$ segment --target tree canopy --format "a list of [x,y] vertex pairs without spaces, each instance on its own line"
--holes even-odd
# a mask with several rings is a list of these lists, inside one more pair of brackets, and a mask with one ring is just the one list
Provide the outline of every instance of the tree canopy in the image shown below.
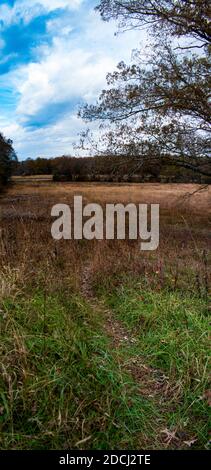
[[8,139],[5,138],[1,132],[0,135],[0,190],[2,186],[6,185],[11,175],[12,171],[12,166],[13,162],[17,160],[17,158],[14,150],[12,144],[12,140]]
[[133,27],[140,28],[146,25],[152,26],[155,31],[161,28],[166,29],[173,35],[178,36],[190,35],[195,38],[200,39],[201,41],[210,43],[211,37],[210,14],[210,2],[207,0],[101,0],[100,4],[96,8],[100,13],[104,21],[112,19],[120,19],[120,27]]
[[[111,18],[117,18],[121,20],[120,27],[142,27],[147,24],[153,26],[153,36],[155,40],[154,48],[148,63],[143,65],[142,55],[138,50],[134,56],[134,62],[131,66],[121,62],[115,72],[107,76],[108,87],[101,94],[97,104],[83,107],[79,114],[87,121],[99,120],[103,123],[111,123],[111,129],[107,131],[103,137],[103,143],[107,142],[107,148],[110,153],[117,153],[140,156],[144,158],[160,158],[168,156],[170,161],[207,174],[210,160],[210,125],[211,121],[210,106],[210,52],[211,54],[208,2],[204,1],[116,1],[102,0],[97,8],[105,21]],[[180,38],[185,36],[188,42],[184,43],[184,37],[176,47],[173,36]],[[167,33],[162,40],[158,34],[162,28]]]

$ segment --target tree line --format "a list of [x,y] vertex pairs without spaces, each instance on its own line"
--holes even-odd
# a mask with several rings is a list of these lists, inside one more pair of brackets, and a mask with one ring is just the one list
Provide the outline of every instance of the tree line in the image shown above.
[[79,158],[67,156],[63,156],[49,159],[44,158],[30,159],[20,162],[13,162],[13,175],[15,176],[52,175],[54,181],[67,181],[124,182],[186,182],[211,183],[211,178],[203,175],[197,174],[190,169],[179,168],[177,165],[173,166],[169,164],[168,159],[160,161],[146,160],[142,166],[137,167],[136,161],[129,159],[124,155],[104,155],[88,157]]

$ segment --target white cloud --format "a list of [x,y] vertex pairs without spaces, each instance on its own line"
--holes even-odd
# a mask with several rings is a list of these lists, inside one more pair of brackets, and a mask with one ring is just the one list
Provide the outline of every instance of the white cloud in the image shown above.
[[[115,37],[116,23],[105,23],[100,20],[99,15],[89,11],[83,12],[83,18],[79,18],[77,24],[71,22],[71,15],[49,21],[47,26],[49,33],[54,37],[51,45],[43,45],[34,50],[36,61],[15,69],[7,75],[7,81],[15,92],[19,95],[19,99],[13,120],[1,119],[0,128],[6,135],[14,140],[14,146],[18,153],[20,158],[35,157],[39,155],[48,156],[53,156],[72,152],[72,146],[77,137],[77,133],[83,129],[84,124],[76,117],[76,108],[61,116],[51,124],[38,129],[25,126],[29,119],[36,121],[36,115],[41,115],[52,104],[87,101],[94,102],[102,89],[106,86],[106,75],[109,71],[113,71],[117,63],[121,60],[129,61],[133,47],[138,47],[140,40],[144,51],[146,43],[146,35],[136,31],[130,31],[122,35]],[[42,7],[49,8],[58,4],[68,4],[69,7],[78,6],[81,1],[45,0],[39,1]],[[31,4],[36,5],[37,1],[27,0],[27,5]],[[26,0],[22,0],[22,6]]]
[[[124,59],[128,61],[130,57],[132,46],[137,39],[140,39],[140,33],[126,33],[125,36],[114,37],[115,25],[111,24],[103,23],[96,14],[90,13],[86,19],[86,23],[82,32],[78,33],[77,37],[73,38],[67,33],[68,37],[64,36],[63,29],[61,35],[55,36],[51,46],[45,46],[37,49],[37,57],[39,57],[39,62],[30,63],[29,65],[21,67],[14,75],[14,80],[16,88],[20,96],[20,100],[17,111],[21,115],[32,116],[48,105],[48,103],[54,104],[73,100],[76,98],[80,100],[91,101],[95,100],[101,90],[105,85],[106,74],[114,70],[119,60]],[[58,33],[61,29],[56,29]]]
[[1,37],[0,39],[0,50],[2,50],[5,46],[5,42]]
[[12,24],[18,24],[22,19],[26,25],[34,18],[46,12],[50,12],[56,9],[61,8],[59,9],[66,8],[72,10],[79,8],[83,2],[83,0],[17,0],[12,8],[7,5],[8,4],[3,3],[0,7],[0,18],[3,22],[6,27]]
[[115,65],[115,61],[110,57],[96,57],[92,54],[81,49],[71,50],[71,45],[65,44],[65,41],[59,40],[49,52],[49,54],[42,62],[29,64],[29,66],[22,68],[19,72],[19,85],[17,82],[17,90],[21,96],[17,111],[19,114],[31,116],[35,114],[49,104],[54,104],[72,100],[75,98],[89,100],[94,99],[104,84],[106,73],[114,69]]
[[20,159],[24,156],[24,158],[33,158],[38,156],[49,157],[59,156],[63,154],[69,154],[73,153],[73,145],[78,139],[78,133],[85,127],[81,120],[76,115],[71,113],[63,118],[56,124],[42,128],[36,129],[32,132],[28,128],[24,128],[21,124],[0,120],[0,125],[1,131],[5,136],[10,137],[12,136],[14,143],[14,147]]
[[49,11],[53,10],[57,8],[69,8],[74,9],[72,8],[77,8],[82,4],[83,0],[28,0],[28,2],[32,5],[38,3],[44,6],[44,8],[48,9]]

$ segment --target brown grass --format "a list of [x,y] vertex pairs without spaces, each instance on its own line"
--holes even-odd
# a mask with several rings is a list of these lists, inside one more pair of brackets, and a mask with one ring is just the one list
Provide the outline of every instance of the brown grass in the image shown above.
[[[24,270],[33,278],[33,274],[47,264],[52,274],[52,270],[61,268],[61,277],[67,274],[80,282],[79,274],[84,265],[91,262],[92,277],[99,278],[103,273],[107,275],[111,272],[144,272],[146,278],[152,273],[159,272],[159,283],[163,283],[167,268],[171,271],[175,283],[185,281],[185,276],[181,276],[189,266],[192,277],[199,276],[198,287],[204,274],[204,253],[210,249],[211,193],[210,187],[197,192],[199,185],[151,184],[81,184],[46,183],[32,184],[25,183],[11,186],[7,193],[1,197],[1,264]],[[107,202],[159,203],[161,208],[161,224],[160,247],[156,252],[148,253],[140,253],[139,242],[127,241],[63,241],[58,243],[53,240],[50,233],[51,219],[51,207],[57,203],[73,204],[73,195],[83,195],[84,203],[91,202],[97,202],[103,205]]]

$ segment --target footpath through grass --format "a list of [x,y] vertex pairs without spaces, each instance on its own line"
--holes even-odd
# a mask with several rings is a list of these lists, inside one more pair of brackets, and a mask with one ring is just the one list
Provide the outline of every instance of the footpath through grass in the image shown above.
[[182,296],[178,293],[142,291],[139,285],[123,286],[101,294],[105,308],[109,307],[117,319],[124,324],[128,331],[128,336],[117,349],[112,347],[111,340],[104,327],[105,319],[101,311],[93,307],[76,293],[48,295],[36,290],[29,295],[4,299],[1,307],[0,326],[1,337],[0,422],[0,449],[51,449],[80,448],[84,449],[161,448],[205,448],[208,441],[206,392],[208,385],[207,361],[208,353],[208,324],[206,302],[194,296]]
[[[130,282],[103,294],[104,301],[128,330],[128,336],[133,338],[133,345],[122,346],[122,353],[125,358],[125,363],[139,382],[141,391],[145,396],[152,397],[160,404],[161,413],[166,423],[165,429],[160,429],[168,446],[181,448],[185,447],[202,448],[207,447],[209,439],[208,407],[209,397],[209,373],[208,369],[209,353],[209,325],[207,301],[193,294],[176,291],[162,290],[158,291],[144,290],[143,284]],[[139,375],[142,367],[143,373]]]
[[[208,379],[208,302],[210,273],[209,234],[209,190],[196,192],[197,186],[181,185],[109,185],[109,191],[102,185],[51,185],[41,184],[12,185],[1,201],[0,261],[0,449],[7,449],[184,449],[208,448],[208,405],[210,398]],[[87,202],[98,202],[104,207],[106,202],[161,202],[160,247],[156,253],[140,253],[140,242],[124,240],[78,240],[55,242],[51,236],[51,209],[54,204],[66,202],[72,204],[73,196],[80,193]],[[195,191],[189,199],[186,195]]]
[[0,389],[0,449],[37,449],[82,448],[108,449],[130,447],[138,447],[139,432],[144,442],[148,434],[153,441],[153,422],[149,425],[148,416],[154,420],[157,411],[153,404],[136,392],[136,385],[128,373],[121,370],[112,353],[112,349],[102,327],[103,319],[95,312],[76,294],[69,297],[62,295],[46,297],[42,292],[35,292],[29,298],[12,300],[8,299],[3,302],[0,324],[1,330],[1,355],[2,359]]

